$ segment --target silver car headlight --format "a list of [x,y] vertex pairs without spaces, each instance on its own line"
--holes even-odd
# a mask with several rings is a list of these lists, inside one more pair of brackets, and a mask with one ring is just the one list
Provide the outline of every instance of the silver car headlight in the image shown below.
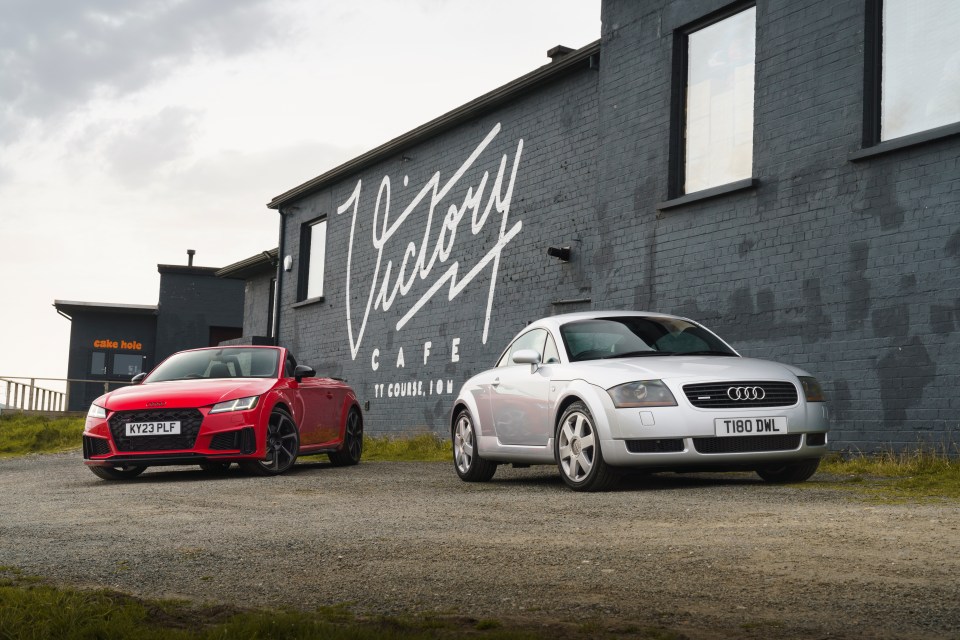
[[106,418],[106,410],[102,407],[95,404],[91,404],[86,417],[103,419]]
[[646,380],[632,382],[616,386],[607,390],[616,408],[625,408],[671,406],[677,406],[677,402],[668,387],[660,380]]
[[819,383],[814,377],[799,377],[799,380],[803,389],[805,397],[808,402],[825,402],[825,400],[821,385]]
[[252,396],[218,403],[210,409],[210,414],[248,410],[254,408],[259,400],[259,396]]

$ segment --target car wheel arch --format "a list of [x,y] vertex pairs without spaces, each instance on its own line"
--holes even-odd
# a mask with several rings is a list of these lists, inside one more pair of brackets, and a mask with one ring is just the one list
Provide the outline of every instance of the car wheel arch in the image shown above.
[[466,410],[474,413],[469,406],[464,401],[460,400],[455,403],[455,404],[451,413],[449,427],[451,435],[456,427],[457,419],[461,411]]

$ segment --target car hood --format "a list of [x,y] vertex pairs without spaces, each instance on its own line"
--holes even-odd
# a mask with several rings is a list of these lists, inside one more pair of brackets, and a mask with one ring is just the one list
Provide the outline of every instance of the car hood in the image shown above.
[[220,402],[251,396],[258,396],[268,391],[278,380],[271,378],[243,378],[237,379],[182,380],[134,385],[120,388],[98,398],[94,403],[110,411],[135,410],[150,408],[189,408],[207,406]]
[[748,358],[711,356],[657,356],[649,357],[597,360],[575,363],[572,366],[580,377],[593,384],[606,388],[633,381],[654,379],[675,380],[681,383],[736,380],[778,380],[794,382],[796,377],[810,375],[801,369],[771,361]]

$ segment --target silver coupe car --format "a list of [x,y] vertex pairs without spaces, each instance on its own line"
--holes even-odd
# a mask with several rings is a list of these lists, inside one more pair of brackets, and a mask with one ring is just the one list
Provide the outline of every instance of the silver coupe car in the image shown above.
[[528,325],[513,339],[493,368],[466,380],[456,399],[450,420],[455,469],[463,481],[489,481],[501,462],[515,465],[556,464],[565,483],[573,490],[596,491],[611,487],[624,470],[667,471],[754,471],[769,482],[801,482],[813,475],[826,451],[829,416],[820,385],[809,373],[793,366],[744,357],[703,326],[683,317],[643,312],[601,311],[551,316]]

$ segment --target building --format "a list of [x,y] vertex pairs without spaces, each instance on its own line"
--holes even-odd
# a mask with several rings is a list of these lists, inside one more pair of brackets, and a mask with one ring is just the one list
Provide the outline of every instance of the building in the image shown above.
[[552,48],[551,63],[272,199],[281,225],[275,334],[317,370],[348,379],[365,403],[367,429],[374,432],[448,431],[451,399],[465,378],[492,365],[509,339],[528,322],[541,316],[582,309],[625,308],[672,312],[703,321],[745,354],[797,364],[820,377],[834,416],[833,447],[860,450],[958,444],[960,353],[960,21],[960,5],[952,0],[860,0],[838,3],[821,0],[602,0],[602,38],[582,49]]
[[113,304],[56,300],[54,305],[59,313],[72,322],[67,375],[70,380],[83,380],[68,384],[67,411],[84,411],[96,397],[119,384],[128,383],[133,375],[150,369],[171,354],[184,349],[216,345],[240,337],[243,331],[244,283],[241,279],[217,277],[218,268],[192,266],[192,252],[189,265],[157,265],[161,277],[158,305]]

